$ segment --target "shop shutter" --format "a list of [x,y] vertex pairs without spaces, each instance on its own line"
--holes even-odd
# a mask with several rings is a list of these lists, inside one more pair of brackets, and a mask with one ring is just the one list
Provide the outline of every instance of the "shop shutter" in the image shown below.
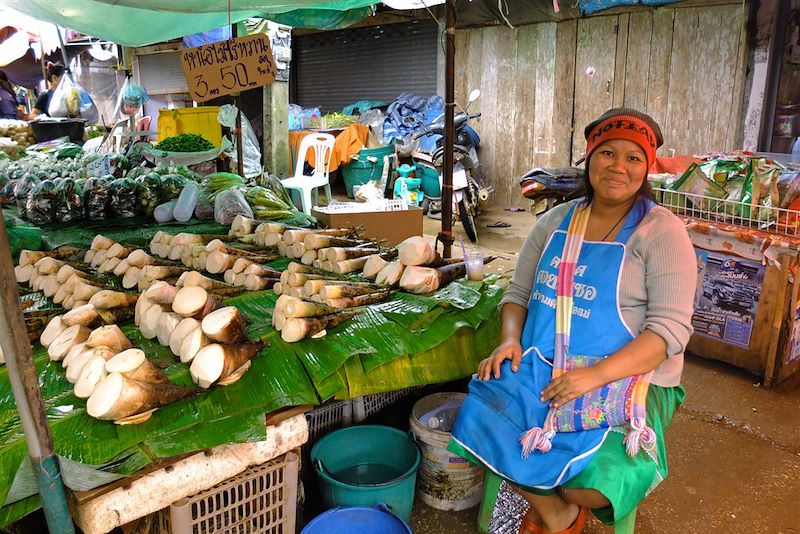
[[180,60],[180,56],[178,51],[166,52],[138,56],[138,71],[140,75],[140,84],[147,89],[148,94],[188,93],[188,89]]
[[305,107],[319,106],[323,112],[340,111],[343,107],[361,100],[379,100],[389,103],[404,91],[427,97],[437,93],[437,54],[438,28],[434,22],[410,22],[320,33],[300,36],[294,39],[292,68],[296,69],[296,87],[293,94],[297,95],[297,103]]

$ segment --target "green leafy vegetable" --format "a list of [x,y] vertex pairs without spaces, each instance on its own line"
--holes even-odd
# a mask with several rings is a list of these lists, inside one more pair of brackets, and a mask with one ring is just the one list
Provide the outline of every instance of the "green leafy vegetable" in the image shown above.
[[166,138],[156,145],[156,149],[172,152],[203,152],[215,149],[213,144],[201,136],[196,134],[179,134]]

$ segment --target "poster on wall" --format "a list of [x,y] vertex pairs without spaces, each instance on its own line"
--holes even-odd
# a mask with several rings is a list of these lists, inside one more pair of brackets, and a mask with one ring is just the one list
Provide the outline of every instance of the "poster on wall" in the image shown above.
[[759,263],[728,255],[696,249],[697,267],[697,283],[695,295],[695,309],[692,322],[696,334],[724,341],[732,345],[749,348],[764,276],[765,267]]
[[797,306],[792,312],[793,326],[788,349],[786,353],[785,362],[787,364],[800,360],[800,302],[798,302]]

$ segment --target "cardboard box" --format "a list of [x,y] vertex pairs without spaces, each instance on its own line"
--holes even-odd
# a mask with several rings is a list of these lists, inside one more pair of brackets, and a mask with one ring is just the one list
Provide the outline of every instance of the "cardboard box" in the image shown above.
[[412,236],[420,236],[423,232],[423,216],[422,209],[417,207],[409,207],[409,210],[395,211],[377,211],[353,213],[325,213],[312,209],[311,213],[324,227],[348,227],[363,226],[365,236],[376,239],[385,239],[385,245],[393,246]]

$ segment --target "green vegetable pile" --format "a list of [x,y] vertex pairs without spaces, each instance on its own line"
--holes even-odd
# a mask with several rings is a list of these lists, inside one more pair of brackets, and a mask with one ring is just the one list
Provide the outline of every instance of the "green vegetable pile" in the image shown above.
[[196,134],[179,134],[165,139],[156,145],[156,149],[172,152],[203,152],[215,149],[213,144],[201,136]]

